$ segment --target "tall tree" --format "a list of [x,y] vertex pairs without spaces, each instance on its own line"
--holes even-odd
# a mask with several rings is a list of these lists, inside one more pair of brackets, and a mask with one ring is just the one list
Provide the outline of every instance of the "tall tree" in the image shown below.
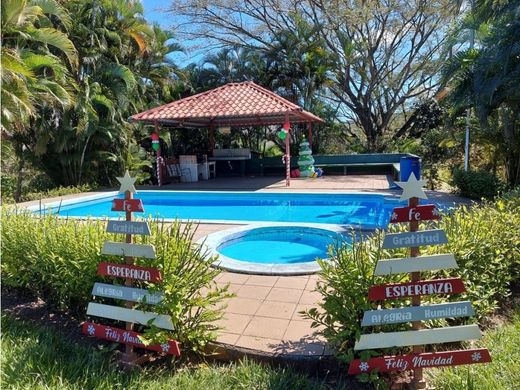
[[445,65],[444,74],[448,84],[448,100],[452,106],[451,114],[456,117],[469,107],[474,108],[482,128],[487,132],[495,134],[495,141],[499,151],[496,155],[502,159],[507,180],[511,185],[520,185],[520,91],[518,87],[520,83],[520,46],[518,37],[520,36],[520,1],[502,2],[476,1],[473,8],[467,16],[458,33],[463,34],[466,28],[471,27],[478,31],[480,37],[476,48],[459,52]]
[[395,122],[396,114],[407,113],[417,98],[433,97],[439,86],[438,72],[447,54],[446,32],[458,12],[457,2],[442,0],[433,1],[417,0],[406,2],[393,0],[345,1],[341,2],[316,0],[292,1],[251,0],[211,3],[194,0],[185,0],[172,3],[171,11],[184,22],[188,18],[190,29],[184,32],[190,37],[210,39],[218,44],[237,45],[268,51],[277,49],[270,37],[287,30],[298,36],[299,20],[303,19],[315,29],[315,34],[323,40],[324,48],[330,52],[333,58],[327,98],[341,108],[338,117],[355,129],[360,129],[369,150],[380,150],[384,148],[384,137],[390,137],[397,126]]

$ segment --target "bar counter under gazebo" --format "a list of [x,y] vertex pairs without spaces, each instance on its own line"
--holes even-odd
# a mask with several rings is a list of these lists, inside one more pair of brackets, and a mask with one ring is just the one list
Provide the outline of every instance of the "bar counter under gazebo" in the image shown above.
[[[209,132],[211,151],[215,146],[215,132],[216,128],[255,126],[282,125],[288,133],[285,140],[286,185],[290,186],[290,128],[292,124],[307,123],[309,142],[312,142],[312,123],[323,123],[322,119],[311,113],[304,110],[299,106],[264,88],[251,81],[239,83],[230,83],[214,89],[188,97],[133,115],[130,120],[154,125],[154,132],[158,135],[160,125],[166,126],[190,129],[208,128]],[[160,147],[156,154],[160,158]],[[159,186],[161,183],[160,173],[158,178]]]

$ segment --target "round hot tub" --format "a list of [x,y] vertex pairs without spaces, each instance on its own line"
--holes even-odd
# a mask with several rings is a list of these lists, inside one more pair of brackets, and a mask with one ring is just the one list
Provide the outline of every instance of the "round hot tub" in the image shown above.
[[315,259],[327,259],[329,247],[339,242],[343,245],[348,245],[348,236],[341,235],[338,229],[327,229],[303,226],[292,226],[266,225],[253,227],[247,226],[215,233],[208,235],[203,242],[212,254],[218,256],[218,260],[214,264],[219,267],[228,270],[249,273],[275,275],[294,275],[316,273],[320,268]]

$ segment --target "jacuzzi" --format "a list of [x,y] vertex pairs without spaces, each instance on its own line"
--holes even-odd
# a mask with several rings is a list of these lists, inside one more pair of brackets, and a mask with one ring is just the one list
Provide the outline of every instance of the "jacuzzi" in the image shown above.
[[210,255],[219,257],[213,265],[226,270],[245,273],[272,275],[299,275],[317,273],[321,268],[315,259],[328,259],[331,247],[338,245],[350,245],[351,239],[351,234],[343,235],[344,229],[340,227],[320,228],[310,226],[255,224],[226,230],[210,234],[200,241],[208,250]]

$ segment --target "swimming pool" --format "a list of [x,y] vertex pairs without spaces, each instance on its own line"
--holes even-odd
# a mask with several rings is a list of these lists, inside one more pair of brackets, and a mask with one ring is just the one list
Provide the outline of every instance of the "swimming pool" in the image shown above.
[[328,226],[327,229],[305,226],[290,225],[255,224],[237,227],[213,233],[199,240],[199,243],[205,246],[211,256],[215,256],[216,260],[213,265],[224,269],[237,272],[270,275],[299,275],[315,273],[321,268],[315,259],[328,259],[330,250],[338,246],[350,246],[352,241],[351,232],[340,227],[334,227]]
[[[293,222],[304,223],[361,226],[366,229],[386,227],[393,207],[405,204],[394,197],[382,194],[366,193],[333,194],[327,193],[222,192],[154,191],[139,191],[135,197],[142,199],[145,212],[134,214],[138,216],[166,219],[196,220],[207,222],[241,223],[264,222]],[[123,197],[114,192],[105,194],[78,198],[58,204],[43,205],[42,210],[67,217],[124,217],[123,213],[111,211],[111,204],[114,197]],[[40,207],[36,206],[31,209],[37,213]]]

